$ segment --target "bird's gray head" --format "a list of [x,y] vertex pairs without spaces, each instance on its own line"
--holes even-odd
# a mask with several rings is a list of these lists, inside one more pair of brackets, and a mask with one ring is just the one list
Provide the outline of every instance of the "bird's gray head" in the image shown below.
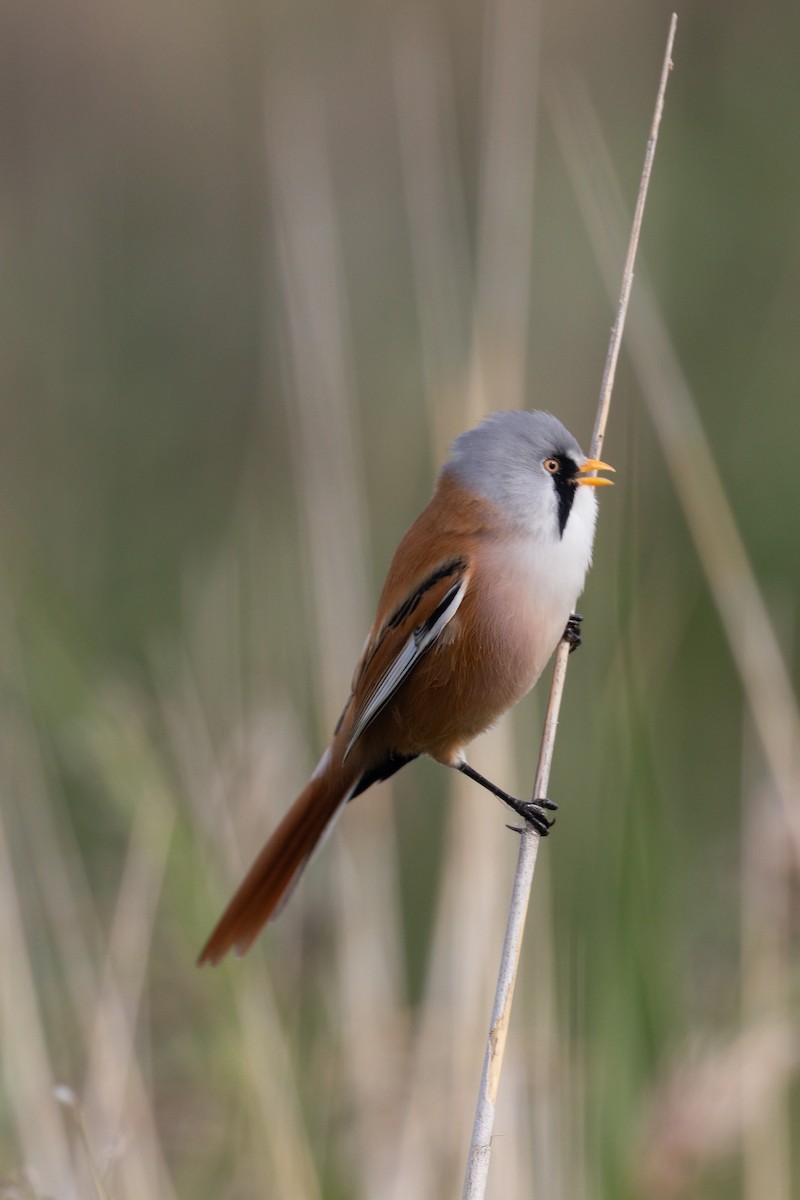
[[574,508],[593,523],[596,505],[592,488],[578,487],[579,474],[587,460],[576,440],[558,419],[546,412],[517,410],[492,414],[476,427],[458,436],[452,444],[444,473],[493,502],[520,530],[538,537],[561,539]]

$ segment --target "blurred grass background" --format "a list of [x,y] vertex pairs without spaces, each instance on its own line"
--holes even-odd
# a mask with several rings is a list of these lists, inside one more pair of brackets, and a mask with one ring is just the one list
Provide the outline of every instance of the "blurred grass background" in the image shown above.
[[[0,199],[2,399],[0,403],[0,1195],[394,1200],[458,1195],[516,849],[498,805],[423,762],[353,805],[282,917],[245,961],[198,973],[193,958],[239,874],[308,774],[338,713],[393,545],[426,500],[448,438],[492,408],[549,407],[588,445],[612,312],[585,212],[614,223],[594,175],[576,188],[576,170],[601,143],[632,206],[669,18],[669,5],[542,0],[252,3],[11,0],[0,41]],[[562,812],[540,859],[495,1133],[490,1196],[790,1199],[800,1188],[797,859],[779,792],[797,801],[796,744],[786,746],[787,775],[777,781],[708,583],[714,559],[699,553],[649,412],[664,403],[623,350],[605,455],[618,469],[618,488],[603,497],[595,566],[584,598],[585,648],[572,661],[551,785]],[[800,439],[800,228],[798,8],[703,1],[683,10],[640,260],[704,427],[791,677],[796,679],[800,517],[793,452]],[[475,748],[475,764],[522,793],[532,777],[542,700],[534,696]],[[743,586],[737,620],[754,625]]]

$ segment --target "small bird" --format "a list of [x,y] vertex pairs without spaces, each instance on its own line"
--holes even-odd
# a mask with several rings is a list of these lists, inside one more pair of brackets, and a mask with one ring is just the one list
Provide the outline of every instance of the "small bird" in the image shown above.
[[262,849],[200,953],[198,964],[218,962],[230,949],[244,955],[263,926],[278,911],[317,846],[347,802],[422,754],[460,771],[492,792],[545,835],[552,823],[545,811],[556,806],[546,799],[526,803],[514,798],[466,764],[465,747],[533,687],[565,631],[591,560],[597,505],[593,489],[613,482],[588,472],[614,469],[583,454],[574,436],[549,412],[521,411],[496,412],[454,440],[430,502],[406,533],[391,562],[373,624],[356,667],[348,699],[329,745],[308,783]]

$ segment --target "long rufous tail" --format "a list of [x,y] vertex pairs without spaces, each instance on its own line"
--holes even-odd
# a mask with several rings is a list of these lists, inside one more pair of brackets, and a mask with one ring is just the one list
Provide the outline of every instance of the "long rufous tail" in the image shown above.
[[248,950],[263,926],[274,914],[308,862],[315,848],[339,810],[350,796],[358,777],[356,769],[332,768],[327,755],[304,790],[298,797],[261,851],[222,915],[198,957],[197,964],[216,963],[232,949],[241,956]]

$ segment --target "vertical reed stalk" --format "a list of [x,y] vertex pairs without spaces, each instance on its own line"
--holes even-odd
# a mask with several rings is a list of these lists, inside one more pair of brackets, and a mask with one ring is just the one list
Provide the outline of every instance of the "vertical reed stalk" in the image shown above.
[[[522,835],[489,1033],[486,1048],[463,1192],[463,1200],[480,1200],[484,1197],[489,1165],[496,1100],[530,891],[538,852],[539,835],[529,827]],[[634,265],[669,73],[677,19],[674,13],[671,19],[654,113],[649,136],[626,258],[616,316],[611,335],[590,451],[590,457],[597,457],[603,443],[616,367],[632,285]],[[562,640],[557,652],[533,792],[533,799],[546,795],[570,646]]]

